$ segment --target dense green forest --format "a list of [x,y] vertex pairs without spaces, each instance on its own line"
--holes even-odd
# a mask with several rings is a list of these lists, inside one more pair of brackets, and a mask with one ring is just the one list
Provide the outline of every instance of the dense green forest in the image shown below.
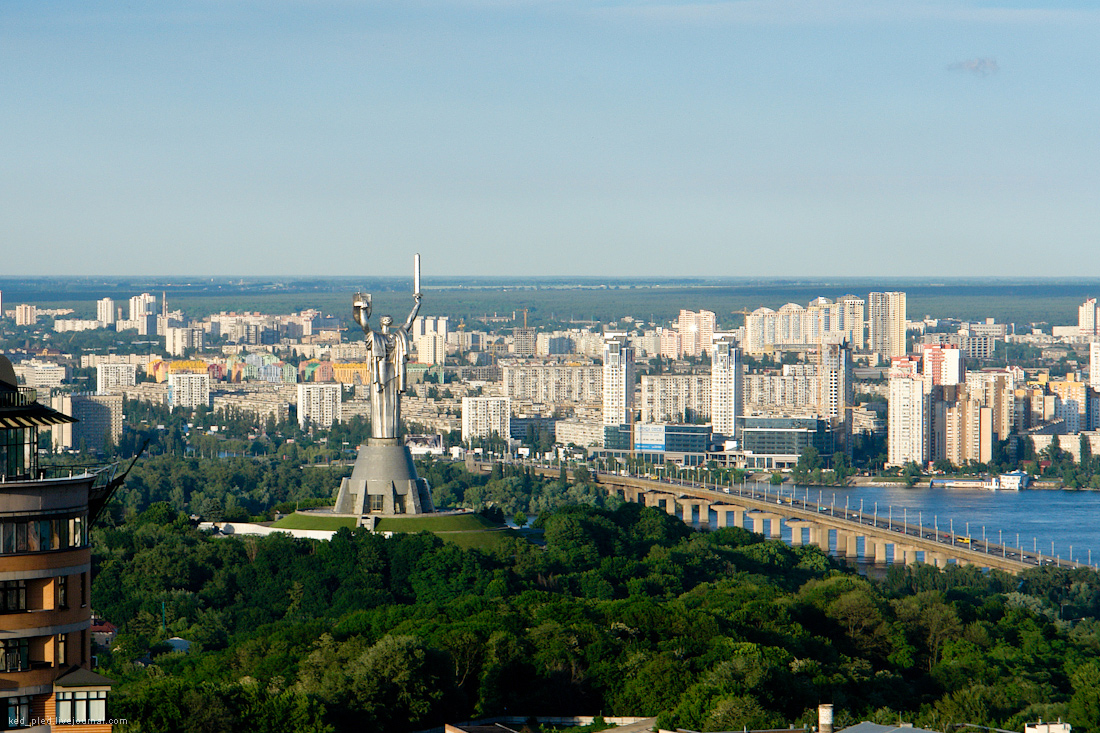
[[[93,607],[123,630],[111,652],[100,654],[101,671],[118,680],[110,707],[134,731],[275,731],[412,730],[490,714],[661,715],[662,725],[710,731],[809,723],[819,702],[834,702],[840,725],[864,719],[894,724],[899,718],[940,731],[965,722],[1021,731],[1025,721],[1062,717],[1084,732],[1100,729],[1100,581],[1092,571],[1041,568],[1016,577],[968,568],[895,567],[881,584],[857,576],[812,547],[792,548],[736,528],[699,533],[661,511],[630,504],[605,505],[587,485],[533,478],[521,472],[474,477],[449,463],[423,466],[434,488],[460,501],[538,513],[546,547],[511,538],[488,551],[458,547],[430,534],[383,536],[343,529],[330,542],[268,538],[215,538],[197,531],[171,493],[185,459],[127,489],[94,533]],[[324,492],[329,484],[304,477],[327,469],[294,467],[294,474],[273,461],[238,459],[254,464],[257,475],[239,474],[242,487],[273,482],[268,502]],[[236,461],[196,462],[196,486],[213,476],[223,485],[235,485]],[[194,643],[190,654],[171,653],[163,641],[177,635]]]

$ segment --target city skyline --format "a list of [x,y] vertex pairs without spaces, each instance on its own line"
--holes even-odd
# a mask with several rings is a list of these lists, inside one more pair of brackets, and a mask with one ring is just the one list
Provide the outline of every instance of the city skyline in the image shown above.
[[[152,8],[13,2],[0,9],[0,64],[6,72],[0,119],[9,142],[0,179],[10,243],[52,256],[14,262],[11,275],[102,273],[147,275],[185,269],[214,273],[403,276],[410,252],[424,253],[426,275],[650,275],[1055,276],[1067,271],[1096,277],[1100,268],[1088,254],[1100,230],[1094,210],[1097,100],[1085,92],[1100,63],[1094,43],[1100,12],[1080,3],[921,3],[903,8],[884,2],[740,2],[706,3],[455,2],[439,4],[281,2],[276,4],[169,2]],[[1058,250],[1059,258],[1033,258],[1035,248]]]

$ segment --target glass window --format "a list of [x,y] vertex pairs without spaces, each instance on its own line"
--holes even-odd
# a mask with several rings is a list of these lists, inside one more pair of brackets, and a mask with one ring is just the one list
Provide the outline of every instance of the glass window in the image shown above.
[[66,664],[67,657],[66,652],[66,648],[67,634],[59,634],[58,636],[57,655],[58,665],[63,666]]
[[39,537],[37,529],[37,522],[32,522],[22,525],[26,530],[27,537],[26,546],[26,550],[32,552],[36,552],[40,550]]
[[73,719],[73,706],[72,693],[64,692],[60,692],[56,694],[56,719],[58,723],[71,723]]
[[59,608],[68,608],[67,587],[68,576],[59,576],[57,579],[57,603]]
[[52,549],[60,549],[62,546],[59,541],[59,525],[63,522],[56,519],[49,521],[50,540],[49,547]]
[[3,548],[3,552],[6,554],[11,554],[15,552],[15,524],[10,522],[5,522],[2,526],[3,538],[2,536]]
[[96,697],[89,699],[88,703],[89,707],[88,714],[88,719],[93,722],[101,722],[106,721],[106,692],[100,692],[98,693],[93,693]]
[[0,612],[7,613],[26,610],[26,580],[16,580],[14,581],[6,581],[0,582]]
[[58,546],[63,549],[69,547],[69,521],[65,519],[62,519],[57,521],[58,527]]
[[15,522],[16,552],[27,552],[27,526],[25,522]]
[[6,699],[8,726],[9,728],[28,727],[30,723],[30,696],[14,697]]
[[104,722],[106,718],[106,703],[107,693],[103,691],[80,691],[76,692],[57,692],[56,718],[58,723],[67,723]]
[[51,549],[51,524],[50,520],[42,520],[37,522],[37,530],[39,538],[39,546],[40,550],[45,551]]

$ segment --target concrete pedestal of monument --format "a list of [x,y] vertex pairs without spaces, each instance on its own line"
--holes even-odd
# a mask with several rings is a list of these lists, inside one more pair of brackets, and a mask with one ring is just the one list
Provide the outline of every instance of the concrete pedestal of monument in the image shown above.
[[410,452],[400,438],[370,438],[367,444],[360,446],[351,477],[342,480],[336,503],[332,510],[334,514],[367,516],[388,516],[417,515],[435,512],[427,480],[418,477]]

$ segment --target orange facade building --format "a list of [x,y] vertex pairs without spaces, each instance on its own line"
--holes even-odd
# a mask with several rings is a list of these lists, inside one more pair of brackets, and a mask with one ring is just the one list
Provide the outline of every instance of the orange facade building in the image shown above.
[[81,468],[60,471],[38,467],[38,429],[73,422],[72,418],[38,403],[35,390],[18,387],[10,361],[0,356],[0,707],[0,730],[28,730],[111,731],[105,704],[113,681],[91,670],[91,581],[89,524],[108,497],[113,483],[104,483],[104,474]]

